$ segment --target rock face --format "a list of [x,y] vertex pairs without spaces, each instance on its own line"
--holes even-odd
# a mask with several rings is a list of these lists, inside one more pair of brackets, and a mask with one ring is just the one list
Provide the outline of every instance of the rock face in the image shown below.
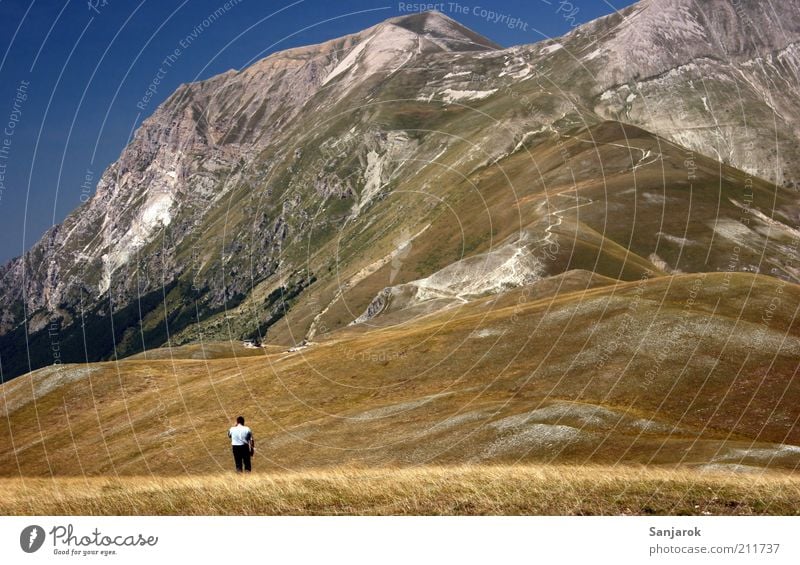
[[[29,255],[37,260],[25,269],[32,285],[26,293],[29,310],[54,309],[66,298],[71,284],[56,274],[63,271],[50,269],[46,278],[42,273],[64,249],[78,250],[82,257],[94,263],[84,270],[88,287],[102,294],[110,290],[112,275],[133,260],[138,252],[153,242],[160,229],[170,226],[180,234],[186,234],[242,177],[236,165],[251,162],[264,148],[275,144],[286,127],[318,90],[337,78],[359,81],[396,63],[402,63],[413,49],[429,52],[494,48],[493,44],[452,21],[426,14],[391,20],[360,33],[315,46],[284,51],[267,58],[238,73],[231,71],[206,81],[182,86],[141,125],[118,161],[103,174],[93,198],[45,236]],[[23,260],[17,259],[4,269],[21,277]],[[15,299],[22,297],[21,288],[9,285]],[[48,279],[58,279],[55,285],[48,284]],[[67,258],[70,267],[75,258]]]
[[[799,51],[800,1],[776,5],[718,0],[705,2],[645,1],[579,28],[560,39],[505,50],[436,11],[390,19],[367,30],[318,45],[279,52],[247,68],[181,87],[138,129],[132,142],[102,176],[92,199],[50,230],[28,253],[0,268],[0,355],[5,379],[53,362],[56,346],[63,361],[105,360],[171,342],[254,336],[289,344],[382,312],[374,297],[404,296],[409,305],[430,299],[467,299],[579,268],[620,279],[651,271],[748,270],[797,281],[793,239],[800,216],[791,189],[800,177]],[[685,216],[702,227],[695,233],[666,232],[658,223],[631,226],[641,244],[622,231],[609,235],[606,217],[629,218],[631,205],[650,206],[654,217],[682,201],[693,182],[713,191],[708,205]],[[601,240],[601,263],[569,254],[571,236],[590,254]],[[579,194],[577,182],[613,184],[620,193]],[[727,254],[707,259],[705,233],[717,233]],[[601,125],[608,121],[632,123],[652,133]],[[746,226],[740,220],[742,207],[762,214]],[[620,196],[634,186],[633,201]],[[628,262],[617,260],[628,248]],[[762,178],[787,188],[770,187]]]
[[632,80],[653,77],[700,59],[714,59],[732,65],[737,65],[779,52],[797,41],[800,18],[795,3],[789,2],[778,9],[761,2],[714,0],[698,3],[687,0],[644,0],[619,13],[589,23],[564,38],[565,45],[583,36],[601,38],[597,43],[598,54],[610,63],[597,73],[598,83],[604,86],[627,83]]
[[[252,255],[248,254],[246,269],[233,264],[228,278],[221,262],[243,252],[244,243],[239,237],[239,220],[215,218],[213,212],[246,205],[241,194],[253,193],[268,177],[271,168],[264,151],[273,159],[283,159],[282,144],[303,134],[297,131],[297,116],[322,89],[332,100],[345,96],[350,87],[385,78],[412,58],[443,52],[495,49],[496,45],[451,20],[438,15],[424,14],[388,20],[362,32],[317,45],[279,52],[239,72],[231,71],[205,81],[181,86],[137,131],[132,142],[102,175],[95,196],[52,229],[28,253],[0,268],[3,285],[0,297],[0,334],[8,337],[3,348],[6,378],[27,368],[11,361],[25,322],[34,333],[55,322],[62,335],[83,309],[104,316],[160,291],[182,280],[192,299],[199,298],[209,312],[237,302],[249,290],[253,277],[262,279],[274,273],[280,261],[277,257],[289,225],[284,213],[254,209],[238,210],[248,216],[243,226],[259,230]],[[315,171],[313,183],[321,199],[353,197],[353,180]],[[302,217],[305,212],[294,210],[300,200],[291,199],[281,204],[282,212]],[[107,356],[114,351],[109,341],[90,357]],[[362,156],[370,163],[374,150]],[[46,354],[42,362],[53,361]]]
[[564,48],[575,55],[594,77],[593,93],[600,95],[594,109],[601,115],[634,123],[683,145],[771,181],[793,187],[800,183],[800,163],[797,159],[795,145],[800,126],[800,103],[796,94],[800,83],[800,3],[790,0],[776,9],[768,3],[758,2],[717,0],[699,3],[688,0],[644,0],[620,13],[590,23],[564,38]]

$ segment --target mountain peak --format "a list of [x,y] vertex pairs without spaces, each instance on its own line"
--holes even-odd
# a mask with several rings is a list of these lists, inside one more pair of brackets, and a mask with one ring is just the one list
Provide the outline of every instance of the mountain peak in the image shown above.
[[327,85],[335,79],[342,79],[341,85],[349,86],[358,83],[360,79],[377,72],[395,73],[417,55],[441,52],[463,52],[497,50],[499,46],[439,12],[421,12],[392,18],[358,33],[334,40],[330,44],[344,43],[345,48],[335,48],[337,65],[329,71],[321,85]]
[[428,11],[399,16],[388,19],[383,23],[400,27],[426,38],[446,50],[461,51],[500,49],[499,45],[468,28],[446,15],[438,11]]
[[248,67],[250,72],[259,72],[266,68],[276,67],[297,67],[303,65],[309,60],[320,56],[325,57],[335,52],[345,57],[350,50],[357,54],[376,36],[381,36],[381,40],[374,43],[382,44],[382,48],[397,51],[482,51],[502,49],[502,47],[438,11],[428,11],[392,17],[361,31],[328,40],[321,43],[287,49],[275,52]]

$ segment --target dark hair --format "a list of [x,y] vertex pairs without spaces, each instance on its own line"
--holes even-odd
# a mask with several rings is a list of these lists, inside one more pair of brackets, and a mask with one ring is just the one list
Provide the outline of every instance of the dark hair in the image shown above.
[[245,422],[245,420],[243,416],[238,416],[236,420],[237,424],[242,424],[242,426]]

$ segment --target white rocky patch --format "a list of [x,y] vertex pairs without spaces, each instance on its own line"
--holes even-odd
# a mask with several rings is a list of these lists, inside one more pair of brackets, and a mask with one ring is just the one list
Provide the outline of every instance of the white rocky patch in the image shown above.
[[141,227],[145,232],[149,232],[154,225],[168,226],[171,222],[170,210],[174,201],[171,193],[158,193],[149,199],[141,214]]
[[367,165],[364,172],[365,184],[359,199],[358,209],[363,208],[382,187],[381,176],[384,166],[385,155],[381,156],[376,151],[372,150],[367,155]]
[[558,401],[543,407],[524,413],[504,418],[493,423],[492,426],[501,431],[513,430],[532,424],[538,424],[559,425],[567,421],[572,425],[579,425],[581,431],[594,431],[604,429],[623,431],[629,430],[638,433],[638,431],[657,432],[667,432],[673,430],[670,427],[651,420],[638,418],[629,416],[624,413],[597,405],[574,402]]
[[685,238],[671,235],[661,231],[656,234],[664,240],[680,245],[682,247],[692,245],[697,243],[692,240]]
[[[388,132],[386,143],[376,149],[371,149],[366,156],[366,162],[363,174],[365,184],[359,194],[358,202],[354,204],[351,213],[352,218],[359,215],[362,211],[390,180],[392,175],[397,173],[400,168],[413,151],[415,146],[409,139],[407,133],[400,131]],[[384,149],[382,153],[378,153],[380,149]]]
[[449,103],[467,100],[481,100],[487,98],[496,92],[497,92],[497,89],[493,89],[485,91],[467,90],[457,90],[448,88],[441,93],[441,96],[444,101]]
[[374,34],[358,43],[345,57],[326,77],[322,83],[323,87],[339,77],[343,78],[343,86],[347,87],[355,83],[357,76],[361,81],[366,76],[383,70],[390,74],[396,71],[408,62],[414,55],[414,49],[418,44],[418,35],[397,25],[378,25]]
[[729,201],[741,209],[754,216],[770,227],[779,231],[785,232],[795,239],[800,239],[800,230],[785,224],[768,216],[759,210],[745,205],[730,197]]
[[499,293],[540,280],[544,273],[542,264],[526,247],[515,244],[506,244],[498,249],[457,261],[425,278],[404,284],[386,288],[374,298],[363,314],[354,320],[350,325],[366,322],[383,312],[387,303],[391,302],[394,308],[399,309],[408,308],[427,301],[444,299],[461,302],[465,302],[482,296]]
[[438,422],[426,430],[427,433],[433,433],[452,428],[487,418],[487,414],[479,410],[477,410],[452,416]]
[[531,75],[532,71],[531,67],[526,67],[515,73],[510,74],[511,78],[518,80],[522,80],[527,78]]
[[538,129],[533,131],[525,132],[520,140],[517,144],[512,151],[512,153],[519,151],[530,138],[548,131],[556,133],[555,128],[549,124]]
[[745,243],[751,239],[754,234],[748,227],[737,221],[728,219],[718,219],[715,223],[711,223],[710,226],[716,234],[726,239],[736,242],[740,244]]
[[654,204],[662,206],[666,203],[666,198],[663,193],[645,192],[640,194],[644,201],[650,204]]
[[348,54],[328,75],[323,81],[321,85],[325,85],[340,75],[353,68],[357,65],[358,58],[373,38],[369,37],[356,45]]
[[373,409],[361,413],[351,418],[354,420],[373,420],[388,417],[410,411],[426,405],[437,399],[452,395],[453,393],[448,392],[435,394],[418,399]]
[[598,48],[593,51],[584,57],[584,61],[591,61],[603,55],[603,50],[600,48]]
[[784,444],[779,444],[773,447],[761,447],[730,449],[725,454],[719,455],[713,458],[712,462],[739,461],[746,458],[758,460],[760,462],[767,462],[773,459],[787,457],[791,457],[800,458],[800,446]]
[[483,339],[493,337],[500,337],[504,335],[507,331],[494,328],[485,328],[479,330],[473,331],[469,336],[469,338],[476,339]]
[[664,260],[660,257],[654,252],[648,256],[648,260],[661,271],[669,273],[675,273],[676,271]]
[[504,63],[504,68],[497,76],[500,78],[508,76],[516,80],[523,80],[532,73],[533,69],[523,57],[516,56],[512,59],[507,59]]
[[521,455],[532,452],[556,454],[566,446],[589,437],[580,430],[571,426],[542,424],[530,424],[517,427],[508,433],[504,434],[489,445],[484,452],[484,457],[491,457],[511,453],[517,453]]
[[540,51],[541,54],[548,54],[552,53],[561,49],[563,49],[563,45],[557,42],[550,45],[541,48]]
[[[174,203],[173,193],[166,191],[157,191],[149,194],[137,217],[132,223],[125,234],[109,247],[113,250],[102,256],[103,268],[99,290],[101,294],[109,289],[113,272],[128,261],[137,251],[148,243],[155,232],[171,223],[171,209]],[[173,181],[176,177],[172,176]]]
[[418,290],[418,298],[422,300],[450,295],[463,299],[501,291],[531,283],[541,278],[542,270],[541,264],[526,248],[509,245],[492,252],[456,262],[426,278],[415,281]]

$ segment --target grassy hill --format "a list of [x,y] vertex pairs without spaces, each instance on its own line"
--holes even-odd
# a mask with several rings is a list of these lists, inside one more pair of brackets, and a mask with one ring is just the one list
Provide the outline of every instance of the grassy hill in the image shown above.
[[745,274],[717,273],[652,278],[536,297],[529,287],[461,304],[386,327],[352,326],[296,352],[263,351],[261,356],[196,359],[136,360],[45,368],[4,385],[0,432],[0,474],[7,476],[197,474],[224,471],[232,465],[225,431],[236,414],[245,414],[259,441],[255,467],[264,470],[295,470],[356,465],[568,463],[678,465],[716,469],[769,468],[794,469],[800,464],[799,385],[795,377],[800,348],[796,319],[800,287],[771,278]]

